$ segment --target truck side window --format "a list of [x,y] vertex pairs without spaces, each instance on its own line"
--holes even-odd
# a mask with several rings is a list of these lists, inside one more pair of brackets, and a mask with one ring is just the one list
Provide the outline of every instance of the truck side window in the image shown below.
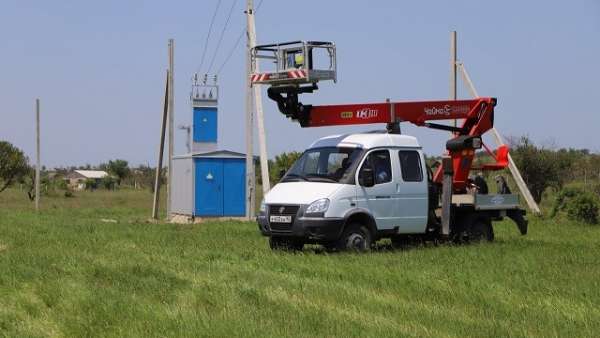
[[390,155],[388,150],[378,150],[370,153],[361,168],[361,170],[366,167],[372,167],[375,175],[375,184],[380,184],[390,182],[392,179],[392,175]]
[[407,182],[421,182],[423,179],[421,163],[420,156],[417,151],[399,150],[399,156],[402,175],[403,180]]

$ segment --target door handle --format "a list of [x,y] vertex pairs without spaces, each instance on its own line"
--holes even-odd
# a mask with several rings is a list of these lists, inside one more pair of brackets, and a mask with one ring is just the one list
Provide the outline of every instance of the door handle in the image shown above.
[[388,196],[383,196],[379,195],[381,196],[375,196],[376,199],[388,199],[392,197]]

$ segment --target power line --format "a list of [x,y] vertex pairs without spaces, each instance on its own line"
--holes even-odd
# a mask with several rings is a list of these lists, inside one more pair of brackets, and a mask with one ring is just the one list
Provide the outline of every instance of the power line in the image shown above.
[[[242,38],[246,32],[246,31],[245,27],[240,33],[233,46],[228,53],[224,61],[218,69],[218,70],[215,75],[219,75],[232,56],[235,51],[239,45],[240,43]],[[259,10],[262,5],[264,0],[261,0],[254,11],[255,13]]]
[[210,62],[208,69],[206,73],[210,73],[210,72],[212,68],[216,57],[218,53],[218,51],[223,40],[224,34],[227,28],[231,18],[232,13],[234,8],[237,3],[237,0],[233,0],[225,23],[222,30],[216,47],[213,55]]
[[224,67],[228,62],[237,48],[246,30],[244,29],[240,34],[237,39],[234,45],[230,50],[227,55],[227,56],[224,61],[219,68],[216,74],[220,74],[220,73]]
[[209,27],[208,33],[205,41],[203,53],[202,55],[200,64],[197,71],[199,72],[201,69],[203,65],[208,47],[208,43],[211,35],[214,22],[216,16],[221,4],[221,0],[219,0],[216,7],[211,20]]

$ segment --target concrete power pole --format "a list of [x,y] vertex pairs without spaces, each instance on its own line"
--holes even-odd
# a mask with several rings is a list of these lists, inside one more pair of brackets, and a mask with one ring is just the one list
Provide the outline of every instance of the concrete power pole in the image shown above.
[[170,219],[171,215],[172,186],[173,178],[173,173],[174,139],[174,40],[169,38],[168,47],[169,68],[168,81],[168,141],[169,145],[168,152],[168,160],[167,205],[167,219]]
[[35,204],[36,212],[39,212],[40,190],[40,170],[41,166],[40,145],[40,101],[39,97],[36,101],[36,159],[35,182]]
[[246,184],[246,215],[250,220],[254,218],[255,214],[255,188],[254,143],[254,124],[253,99],[252,85],[250,79],[250,74],[252,70],[251,52],[250,51],[252,47],[250,33],[250,17],[253,13],[253,5],[252,1],[248,1],[246,10],[247,20],[247,33],[246,72],[246,102],[245,100],[246,110],[246,173],[247,177]]
[[[264,125],[264,116],[262,102],[262,94],[260,85],[253,85],[254,93],[254,102],[256,110],[256,116],[258,132],[259,149],[260,157],[261,173],[263,194],[266,194],[270,189],[270,185],[268,165],[268,160],[266,144],[266,135]],[[250,48],[256,46],[255,14],[254,13],[253,0],[247,0],[247,21],[249,45]],[[259,66],[256,62],[251,65],[255,72],[259,72]]]

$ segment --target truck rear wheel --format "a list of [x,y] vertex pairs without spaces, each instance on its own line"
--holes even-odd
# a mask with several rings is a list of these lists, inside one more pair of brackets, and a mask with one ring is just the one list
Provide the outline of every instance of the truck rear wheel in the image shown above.
[[269,245],[272,250],[295,251],[300,251],[304,248],[304,243],[291,239],[279,237],[269,237]]
[[368,228],[364,226],[357,223],[352,223],[347,226],[338,242],[338,247],[340,250],[344,250],[361,252],[365,252],[370,250],[372,242],[372,235]]
[[494,240],[494,233],[490,218],[480,217],[474,218],[468,223],[467,233],[469,242],[480,242],[484,241],[491,242]]

